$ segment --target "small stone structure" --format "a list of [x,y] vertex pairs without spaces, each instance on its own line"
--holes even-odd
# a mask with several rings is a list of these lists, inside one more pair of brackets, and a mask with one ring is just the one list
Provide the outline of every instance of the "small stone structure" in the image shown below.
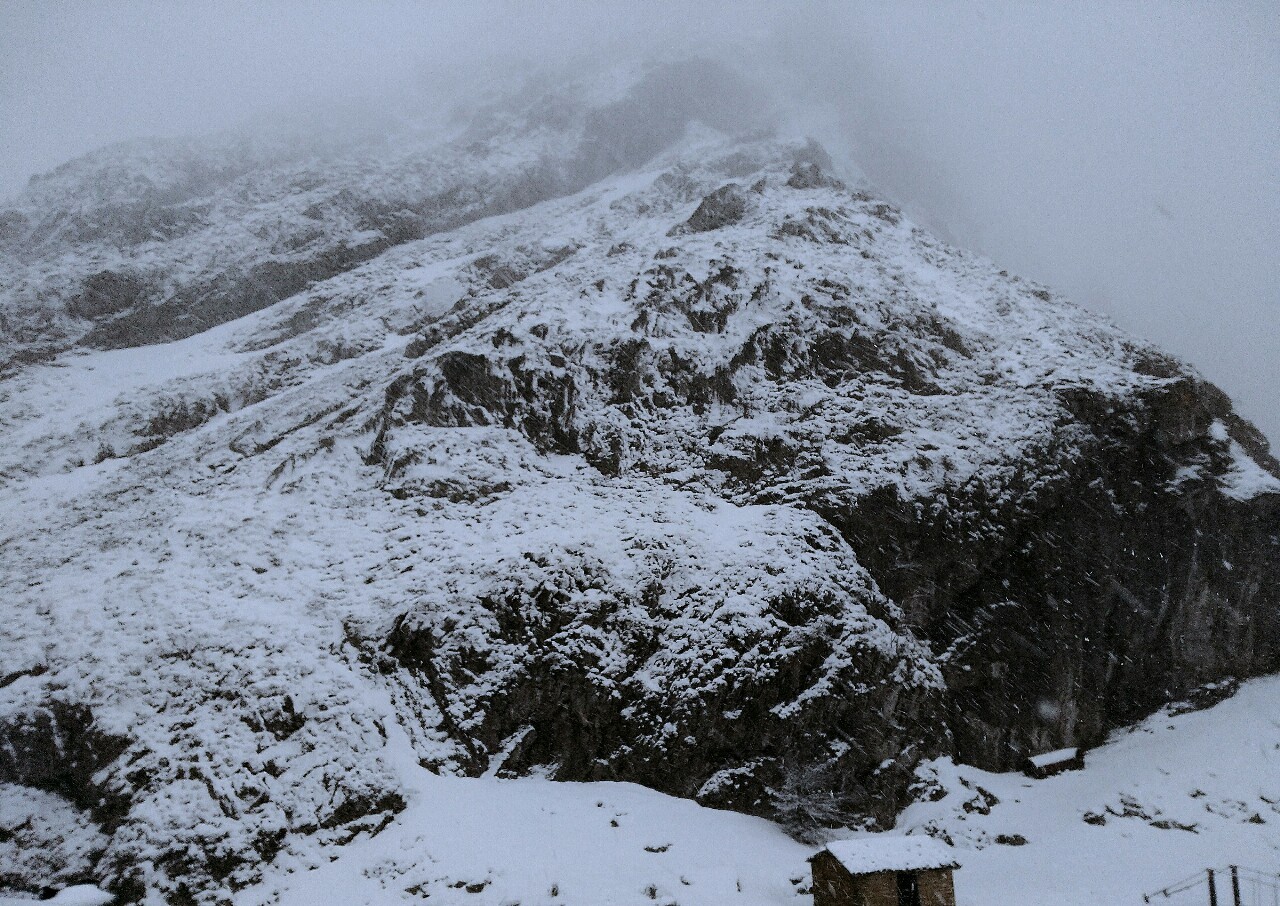
[[956,906],[952,871],[960,866],[949,847],[929,837],[888,836],[833,842],[810,858],[814,906]]
[[1082,769],[1084,765],[1083,755],[1078,748],[1065,748],[1027,758],[1024,765],[1023,772],[1029,776],[1041,779],[1070,770]]

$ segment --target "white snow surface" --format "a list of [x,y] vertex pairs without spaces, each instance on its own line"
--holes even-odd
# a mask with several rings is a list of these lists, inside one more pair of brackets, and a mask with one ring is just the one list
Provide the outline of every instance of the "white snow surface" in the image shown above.
[[[1087,769],[1037,781],[1016,773],[993,774],[942,760],[928,764],[920,773],[938,799],[909,807],[891,833],[857,835],[830,844],[835,852],[914,853],[917,842],[961,865],[954,877],[959,906],[1016,901],[1031,906],[1091,906],[1098,903],[1132,903],[1200,869],[1233,863],[1276,872],[1280,865],[1280,677],[1246,682],[1236,696],[1207,710],[1173,716],[1163,711],[1092,751]],[[286,857],[264,884],[237,895],[238,906],[338,902],[355,906],[418,902],[426,891],[434,902],[500,906],[513,903],[576,906],[639,906],[653,902],[708,906],[809,903],[807,858],[814,852],[761,820],[704,808],[628,784],[563,784],[534,780],[436,778],[404,759],[398,763],[412,778],[409,808],[379,835],[343,847],[335,859]],[[484,887],[471,894],[457,882]]]
[[[1235,696],[1207,710],[1173,715],[1166,709],[1134,727],[1113,733],[1107,744],[1089,751],[1087,768],[1036,781],[1018,774],[994,774],[940,760],[921,773],[937,782],[945,797],[912,805],[899,819],[898,830],[908,833],[930,833],[955,845],[962,868],[956,874],[958,903],[1006,902],[1015,892],[1019,902],[1034,904],[1140,903],[1142,894],[1159,890],[1205,868],[1223,869],[1230,863],[1280,875],[1280,697],[1280,677],[1245,682]],[[1199,903],[1207,899],[1203,888],[1171,902]]]
[[1264,494],[1280,494],[1280,479],[1261,467],[1244,449],[1238,441],[1230,440],[1230,468],[1218,479],[1222,494],[1237,500],[1248,500]]
[[932,838],[923,836],[896,836],[887,834],[874,837],[835,841],[824,847],[852,874],[868,874],[890,871],[916,871],[958,867],[957,854],[953,848]]
[[1035,767],[1041,768],[1071,760],[1077,757],[1079,749],[1075,747],[1071,747],[1048,752],[1033,756],[1028,759]]
[[[56,906],[106,906],[116,900],[112,895],[92,885],[73,885],[61,889],[51,898],[40,902],[52,903]],[[31,899],[0,896],[0,906],[28,906],[32,901]]]

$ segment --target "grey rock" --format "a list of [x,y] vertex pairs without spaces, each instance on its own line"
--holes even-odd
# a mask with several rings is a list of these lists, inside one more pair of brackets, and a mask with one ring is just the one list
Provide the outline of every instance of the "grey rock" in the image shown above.
[[741,186],[735,183],[729,183],[704,197],[698,207],[686,222],[670,231],[668,235],[675,236],[685,232],[697,233],[718,229],[738,222],[744,217],[748,209],[748,196]]

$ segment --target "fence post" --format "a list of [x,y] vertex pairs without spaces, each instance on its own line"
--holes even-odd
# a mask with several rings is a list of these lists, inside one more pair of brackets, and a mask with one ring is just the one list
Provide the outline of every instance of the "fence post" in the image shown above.
[[1233,899],[1234,906],[1241,906],[1241,901],[1240,886],[1238,872],[1238,866],[1230,865]]
[[1213,869],[1207,869],[1209,897],[1209,906],[1218,906],[1215,878],[1215,873]]

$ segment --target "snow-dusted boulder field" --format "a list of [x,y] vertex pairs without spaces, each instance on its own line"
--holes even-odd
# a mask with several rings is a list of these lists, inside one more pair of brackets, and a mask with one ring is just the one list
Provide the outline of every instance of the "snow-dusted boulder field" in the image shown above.
[[429,822],[413,763],[441,776],[633,782],[708,805],[775,819],[802,840],[838,826],[886,827],[928,787],[920,773],[944,757],[995,772],[1048,749],[1090,745],[1210,681],[1280,671],[1280,472],[1261,435],[1193,371],[1050,292],[930,237],[867,187],[842,184],[821,147],[746,129],[749,115],[687,89],[724,76],[679,66],[607,92],[535,94],[482,111],[438,141],[399,126],[379,139],[320,148],[224,139],[111,147],[38,180],[0,219],[0,501],[0,886],[96,883],[131,901],[152,891],[174,903],[215,903],[331,846],[374,838],[403,812]]

